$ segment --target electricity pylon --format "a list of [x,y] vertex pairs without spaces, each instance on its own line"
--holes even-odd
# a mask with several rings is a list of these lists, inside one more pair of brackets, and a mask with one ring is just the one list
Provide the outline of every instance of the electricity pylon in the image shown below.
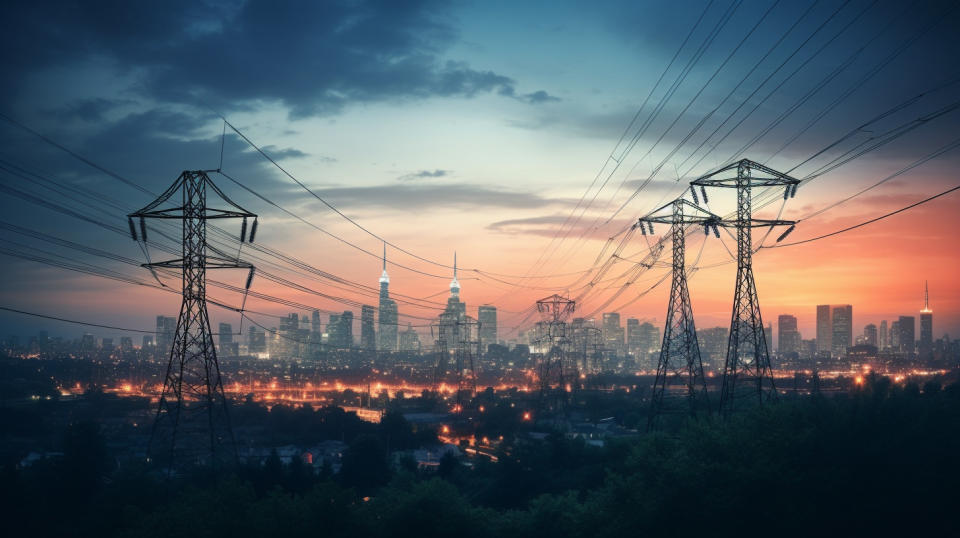
[[566,364],[570,340],[567,333],[567,318],[575,311],[575,301],[557,294],[537,301],[537,309],[543,320],[538,324],[541,332],[538,339],[542,354],[538,367],[539,397],[541,404],[553,391],[554,384],[565,395],[568,382],[573,383],[576,379],[575,367],[571,364]]
[[[799,180],[755,162],[744,159],[692,181],[691,188],[699,187],[706,201],[706,187],[729,188],[736,189],[737,199],[736,221],[722,221],[719,225],[736,228],[737,232],[737,260],[738,268],[719,410],[725,414],[734,411],[741,396],[749,396],[761,404],[766,399],[775,397],[776,393],[752,265],[752,228],[783,226],[790,227],[777,239],[778,243],[794,229],[795,221],[752,218],[752,187],[784,188],[784,200],[795,195]],[[736,391],[747,384],[747,390]]]
[[[718,216],[683,198],[679,198],[639,219],[634,227],[648,227],[653,234],[653,223],[669,224],[672,243],[672,282],[661,348],[648,418],[647,430],[653,429],[657,419],[664,409],[665,392],[668,384],[684,384],[690,413],[695,413],[698,408],[707,404],[707,390],[688,289],[685,262],[685,236],[688,228],[696,225],[703,226],[705,234],[709,235],[711,226],[719,238],[717,226],[721,220]],[[668,214],[661,214],[668,209]]]
[[477,378],[476,367],[476,359],[479,353],[479,321],[469,316],[465,317],[441,315],[439,323],[430,327],[437,330],[434,350],[437,357],[434,373],[434,391],[439,396],[442,386],[449,378],[450,358],[450,343],[453,342],[453,364],[456,390],[454,411],[459,413],[475,394]]
[[[248,241],[253,242],[257,226],[256,215],[244,209],[232,201],[212,182],[206,171],[183,171],[173,184],[153,202],[128,216],[132,238],[138,240],[134,219],[139,219],[140,237],[146,247],[148,218],[181,220],[182,224],[182,258],[143,265],[156,275],[156,269],[179,269],[182,274],[182,304],[147,452],[150,459],[167,464],[169,468],[206,463],[213,465],[236,459],[236,446],[229,419],[229,412],[211,330],[205,294],[207,269],[245,268],[249,270],[246,286],[249,290],[254,270],[252,265],[226,255],[206,242],[207,219],[243,218],[240,241],[246,241],[247,219],[254,219]],[[219,210],[207,206],[208,187],[229,207]]]

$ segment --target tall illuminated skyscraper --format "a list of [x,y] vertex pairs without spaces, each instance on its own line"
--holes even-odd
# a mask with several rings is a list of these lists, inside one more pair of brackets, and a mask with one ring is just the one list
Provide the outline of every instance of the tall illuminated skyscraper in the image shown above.
[[457,276],[457,256],[454,252],[453,277],[449,285],[450,293],[445,310],[440,316],[441,329],[443,332],[443,337],[447,345],[451,350],[460,340],[460,330],[459,323],[466,319],[466,304],[460,300],[460,294],[461,288]]
[[921,358],[928,358],[932,355],[933,349],[933,313],[929,306],[929,294],[928,283],[925,281],[924,303],[924,307],[921,311],[920,316],[920,328],[919,353]]
[[389,278],[386,267],[386,246],[384,244],[382,273],[379,279],[380,292],[379,297],[379,311],[377,341],[377,348],[381,351],[393,352],[397,350],[398,342],[398,310],[396,302],[389,297]]

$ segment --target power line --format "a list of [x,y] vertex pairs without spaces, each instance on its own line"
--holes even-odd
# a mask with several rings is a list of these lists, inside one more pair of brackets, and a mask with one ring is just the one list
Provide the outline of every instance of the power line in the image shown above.
[[157,331],[151,331],[139,329],[135,329],[99,324],[75,320],[20,310],[8,307],[0,306],[0,310],[57,321],[81,325],[128,332],[133,332],[149,334],[157,334]]
[[960,185],[952,188],[894,211],[869,220],[849,227],[816,237],[790,243],[763,246],[760,248],[779,248],[798,245],[815,241],[830,237],[862,227],[908,210],[958,190],[960,190]]

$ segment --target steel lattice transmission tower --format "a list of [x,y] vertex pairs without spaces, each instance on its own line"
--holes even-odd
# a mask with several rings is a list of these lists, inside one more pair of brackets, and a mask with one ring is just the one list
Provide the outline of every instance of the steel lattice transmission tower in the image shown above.
[[554,385],[565,394],[567,380],[576,379],[575,366],[571,364],[564,364],[568,359],[568,349],[570,342],[566,320],[575,311],[575,301],[557,294],[549,297],[536,301],[537,309],[543,319],[538,324],[539,329],[538,342],[542,355],[538,365],[537,375],[539,384],[539,395],[541,402],[552,393]]
[[731,188],[736,190],[736,221],[721,221],[720,226],[734,227],[737,232],[737,260],[738,268],[720,402],[720,412],[727,413],[733,411],[741,397],[756,398],[757,403],[763,403],[764,399],[774,397],[776,393],[752,265],[752,228],[790,226],[776,241],[781,240],[794,229],[795,221],[759,219],[752,218],[752,188],[784,188],[784,200],[795,195],[799,180],[755,162],[744,159],[690,182],[693,188],[699,187],[706,200],[706,187]]
[[460,412],[476,392],[477,375],[476,370],[476,359],[479,354],[479,322],[470,316],[458,317],[451,319],[441,315],[440,323],[431,326],[431,330],[437,329],[434,352],[438,356],[434,373],[434,392],[439,395],[442,387],[449,378],[451,362],[450,342],[454,342],[453,355],[453,378],[450,383],[456,387],[454,412]]
[[[223,253],[207,243],[207,220],[237,218],[243,222],[239,241],[246,242],[247,221],[254,218],[248,241],[253,241],[257,226],[256,215],[242,208],[227,197],[210,179],[207,171],[183,171],[171,186],[152,203],[128,216],[132,238],[138,240],[134,219],[139,219],[140,238],[146,246],[147,236],[146,219],[172,219],[182,221],[182,258],[143,265],[156,275],[157,270],[179,270],[182,274],[182,304],[148,448],[148,458],[165,463],[170,467],[206,463],[213,465],[236,458],[236,447],[229,419],[229,413],[208,314],[206,294],[206,271],[210,269],[243,268],[249,270],[246,286],[248,290],[253,277],[253,266]],[[222,209],[207,207],[208,190],[212,190],[228,208]]]
[[705,235],[709,235],[711,227],[719,238],[717,226],[721,220],[718,216],[683,198],[679,198],[639,219],[635,227],[648,227],[653,234],[653,223],[669,224],[672,244],[672,282],[661,348],[653,390],[647,428],[652,429],[657,418],[661,413],[667,411],[664,400],[667,386],[673,384],[683,385],[691,414],[701,407],[707,408],[707,390],[688,288],[685,261],[685,238],[688,227],[697,225],[703,227]]

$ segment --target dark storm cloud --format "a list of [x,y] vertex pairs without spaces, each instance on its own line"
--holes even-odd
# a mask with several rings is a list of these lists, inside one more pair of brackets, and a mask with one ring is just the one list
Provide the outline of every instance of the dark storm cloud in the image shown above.
[[[226,110],[270,100],[283,103],[294,117],[334,114],[350,103],[442,96],[468,97],[489,91],[515,96],[515,82],[511,77],[441,57],[458,36],[445,15],[446,5],[429,0],[413,1],[276,2],[263,0],[211,3],[177,0],[166,2],[7,2],[0,13],[7,24],[0,36],[0,56],[8,72],[1,94],[8,98],[25,89],[19,85],[30,73],[94,60],[105,61],[119,74],[133,76],[136,94],[162,101],[211,105]],[[542,90],[521,96],[525,102],[536,103],[554,99]]]
[[426,170],[421,170],[417,172],[406,174],[398,177],[398,181],[412,181],[422,179],[438,178],[450,175],[451,171],[439,169],[432,170],[434,171]]

